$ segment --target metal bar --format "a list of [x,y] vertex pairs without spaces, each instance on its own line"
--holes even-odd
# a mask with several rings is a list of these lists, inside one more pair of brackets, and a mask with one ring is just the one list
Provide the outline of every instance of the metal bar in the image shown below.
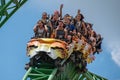
[[47,69],[43,68],[45,69],[41,68],[39,69],[37,69],[37,70],[42,72],[46,74],[50,74],[53,70],[54,69]]
[[42,76],[46,76],[46,74],[37,74],[31,73],[27,75],[30,76],[40,76],[38,77]]
[[44,74],[45,73],[41,72],[40,71],[33,68],[33,72],[34,70],[35,72],[40,74]]
[[46,76],[38,77],[31,80],[44,80],[49,77],[47,76],[49,75],[44,75]]
[[[27,0],[23,0],[20,4],[20,6],[16,6],[15,10],[14,8],[13,11],[12,11],[7,15],[9,16],[6,16],[4,20],[0,23],[0,29],[6,21],[19,9]],[[0,9],[0,14],[4,14],[3,13],[12,2],[11,0],[4,6],[2,7],[4,8]]]
[[109,80],[105,78],[95,74],[89,71],[88,70],[89,73],[101,79],[107,80]]
[[82,73],[78,80],[84,80],[84,78],[85,78],[83,74]]
[[88,80],[93,80],[93,79],[90,74],[89,76],[87,73],[83,73],[83,77],[84,75],[87,79]]
[[5,0],[1,0],[1,6],[5,5]]
[[[30,80],[28,79],[33,80],[48,80],[49,76],[51,80],[52,79],[56,73],[57,72],[55,67],[55,69],[52,67],[48,67],[48,65],[46,64],[47,67],[43,66],[43,64],[39,65],[40,68],[33,67],[31,71],[29,72],[28,70],[23,79],[24,80],[28,80],[26,79]],[[41,67],[41,65],[42,65],[42,66]]]
[[78,79],[79,80],[79,78],[80,74],[76,74],[73,78],[73,80]]
[[4,7],[0,9],[0,15],[3,11],[4,13],[4,10],[13,2],[10,0],[7,4],[3,6]]
[[23,0],[19,0],[19,4],[21,1]]
[[48,80],[52,80],[54,77],[58,69],[56,68],[55,68],[52,73],[49,77]]
[[14,6],[7,8],[7,10],[11,9],[16,7],[17,6]]
[[28,74],[32,71],[32,67],[30,67],[24,76],[22,80],[26,80],[28,76]]
[[3,16],[0,16],[0,22],[1,20]]

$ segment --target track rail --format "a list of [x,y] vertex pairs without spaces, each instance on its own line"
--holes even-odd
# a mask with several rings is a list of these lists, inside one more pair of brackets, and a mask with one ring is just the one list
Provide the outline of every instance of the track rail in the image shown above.
[[7,21],[19,8],[26,2],[28,1],[26,0],[8,0],[10,1],[6,0],[0,0],[1,1],[0,10],[0,29]]

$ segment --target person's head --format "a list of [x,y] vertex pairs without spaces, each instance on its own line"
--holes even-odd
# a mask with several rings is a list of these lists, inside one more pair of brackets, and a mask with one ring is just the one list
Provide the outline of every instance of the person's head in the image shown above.
[[76,16],[76,20],[80,21],[84,19],[83,15],[81,14],[77,14]]
[[59,11],[55,10],[57,11],[54,11],[54,14],[59,15]]
[[97,34],[97,37],[101,38],[101,35],[99,34]]
[[48,13],[44,12],[42,14],[42,19],[47,19],[47,14]]
[[92,30],[92,28],[93,24],[89,23],[86,23],[87,27],[88,30]]
[[58,20],[59,16],[58,18],[58,15],[54,14],[52,18],[54,20]]
[[67,37],[68,40],[71,40],[72,38],[71,34],[70,36],[69,34]]
[[70,15],[69,14],[65,14],[63,19],[66,21],[67,18],[70,18]]
[[95,31],[91,30],[93,31],[93,37],[96,37],[97,36]]
[[66,18],[66,23],[69,24],[71,23],[71,19],[70,18]]
[[91,30],[91,36],[95,35],[94,34],[94,30]]
[[64,24],[62,20],[59,20],[59,25],[60,27],[64,27]]
[[69,14],[65,14],[64,18],[65,17],[70,17],[70,15]]
[[59,11],[55,11],[53,15],[53,18],[58,19],[59,17]]
[[38,27],[44,27],[44,24],[42,20],[40,20],[36,23],[40,26]]
[[81,37],[81,33],[79,32],[76,34],[80,37]]

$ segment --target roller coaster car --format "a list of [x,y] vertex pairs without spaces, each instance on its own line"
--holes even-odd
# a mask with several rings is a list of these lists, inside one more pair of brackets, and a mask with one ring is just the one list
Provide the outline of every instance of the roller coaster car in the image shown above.
[[68,44],[64,41],[52,38],[34,38],[30,40],[27,44],[27,56],[31,57],[30,58],[29,66],[35,66],[39,64],[40,63],[48,63],[56,65],[60,65],[58,64],[60,63],[64,60],[66,60],[64,59],[74,62],[78,62],[79,64],[82,59],[82,56],[87,56],[90,54],[86,54],[87,50],[86,51],[85,53],[84,49],[83,42],[80,40],[76,38],[72,40],[72,43]]
[[64,59],[67,59],[69,56],[71,52],[72,54],[72,50],[68,49],[67,45],[68,47],[68,45],[65,41],[57,40],[59,39],[49,38],[33,38],[35,39],[31,39],[27,44],[27,56],[31,57],[30,58],[30,62],[27,64],[26,65],[25,69],[28,69],[30,65],[31,66],[36,66],[40,63],[46,63],[53,64],[57,66],[58,66],[60,62]]
[[[36,66],[36,64],[41,63],[48,63],[52,64],[56,63],[61,63],[58,61],[64,60],[62,59],[67,59],[69,56],[67,49],[68,44],[64,41],[58,40],[59,39],[49,38],[33,38],[35,39],[31,39],[27,44],[27,56],[31,57],[30,58],[30,60],[29,65],[32,66]],[[56,65],[58,64],[54,64]]]
[[41,54],[39,53],[44,53],[45,54],[46,53],[50,58],[55,59],[59,58],[63,59],[68,57],[67,46],[68,44],[65,42],[57,39],[49,38],[37,38],[35,39],[31,39],[27,44],[27,55],[31,58],[35,56],[36,55]]

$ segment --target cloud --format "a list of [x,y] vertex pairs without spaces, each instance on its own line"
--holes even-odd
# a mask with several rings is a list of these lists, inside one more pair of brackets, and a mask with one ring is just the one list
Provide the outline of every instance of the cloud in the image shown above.
[[105,31],[103,35],[105,39],[105,44],[106,42],[105,46],[106,44],[107,48],[110,52],[111,57],[114,62],[120,67],[120,37],[119,36],[120,32],[118,30],[120,29],[116,27],[115,29],[115,27],[111,27],[111,28],[105,30],[109,30],[111,32]]
[[[111,28],[105,30],[109,30],[110,32],[109,34],[108,31],[102,32],[103,34],[102,35],[104,36],[104,40],[105,44],[103,45],[106,45],[106,48],[110,53],[112,59],[120,68],[120,37],[117,35],[120,34],[120,32],[116,31],[118,30],[114,31],[111,30],[114,30],[115,30],[113,27],[110,29]],[[117,29],[119,28],[115,28]]]
[[[103,37],[104,39],[104,43],[106,44],[102,44],[106,46],[106,50],[107,48],[110,52],[111,57],[114,62],[119,66],[120,66],[120,36],[119,38],[120,34],[120,30],[119,32],[120,28],[120,26],[119,28],[120,24],[119,24],[120,18],[118,17],[112,16],[113,14],[114,13],[110,11],[114,10],[114,8],[111,8],[111,10],[106,11],[105,10],[103,15],[102,13],[100,14],[104,16],[104,17],[100,18],[96,16],[98,19],[95,20],[99,20],[95,23],[95,27],[94,27],[96,31],[96,32],[100,33]],[[116,13],[116,15],[116,16],[119,14]],[[103,18],[105,19],[103,20],[102,18]],[[116,11],[114,12],[118,12]],[[99,24],[100,23],[102,24]]]
[[[110,53],[112,59],[120,68],[120,39],[119,34],[120,36],[120,31],[118,30],[120,30],[118,26],[119,26],[119,23],[117,23],[115,24],[110,21],[111,20],[106,20],[106,24],[99,24],[95,26],[99,26],[95,28],[97,30],[95,31],[99,33],[103,36],[104,40],[103,39],[104,43],[103,45],[107,46],[106,47],[106,49],[108,49]],[[98,27],[101,26],[103,27]],[[105,26],[107,27],[104,27]]]
[[120,67],[120,49],[116,49],[111,52],[112,58]]
[[109,48],[110,46],[111,51],[111,55],[114,62],[119,66],[120,66],[120,44],[119,46],[120,42],[115,42],[115,43],[108,46]]
[[117,34],[117,32],[112,32],[110,33],[106,32],[103,34],[105,41],[104,39],[105,44],[103,44],[107,46],[106,47],[110,52],[111,57],[114,62],[120,67],[120,38]]

